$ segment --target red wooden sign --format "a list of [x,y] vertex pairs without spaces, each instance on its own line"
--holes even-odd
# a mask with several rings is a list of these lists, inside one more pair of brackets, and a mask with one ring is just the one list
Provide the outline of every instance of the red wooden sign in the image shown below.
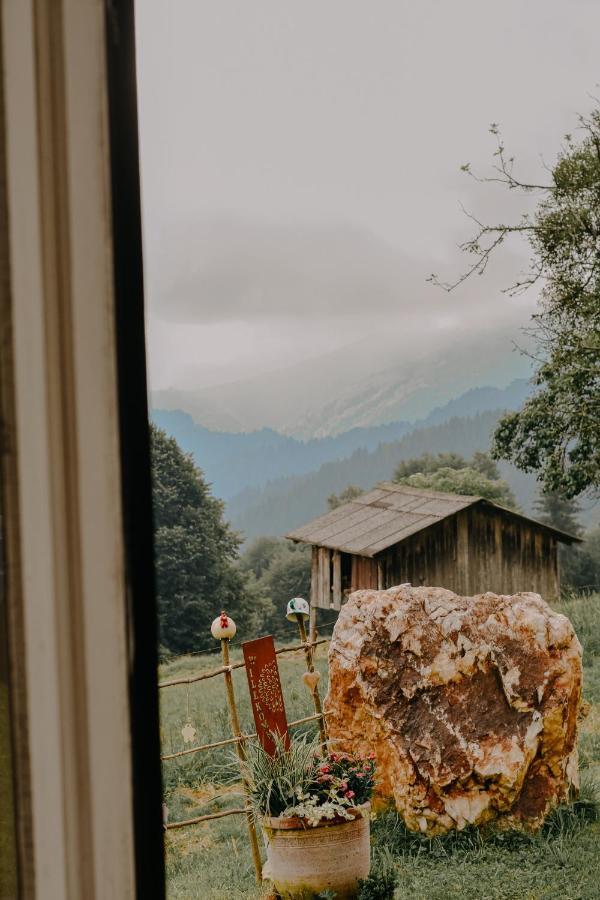
[[275,754],[276,746],[273,735],[277,734],[284,738],[285,746],[289,749],[289,735],[285,708],[273,638],[271,635],[250,641],[243,642],[242,646],[257,735],[261,746],[271,755]]

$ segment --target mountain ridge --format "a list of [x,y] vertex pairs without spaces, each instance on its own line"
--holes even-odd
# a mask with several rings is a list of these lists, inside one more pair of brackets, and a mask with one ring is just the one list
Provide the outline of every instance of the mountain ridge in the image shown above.
[[245,433],[267,427],[300,440],[338,436],[358,427],[374,427],[403,420],[416,421],[480,384],[503,390],[513,382],[531,376],[531,359],[513,352],[513,331],[506,329],[495,332],[493,341],[477,339],[460,330],[449,343],[449,335],[433,328],[426,342],[407,333],[402,341],[393,332],[387,335],[366,335],[362,341],[286,368],[257,375],[247,379],[193,389],[175,388],[154,391],[150,400],[155,409],[185,411],[210,430]]
[[[327,497],[332,493],[338,493],[351,483],[366,489],[383,480],[390,480],[398,462],[426,453],[455,452],[470,458],[475,451],[489,450],[491,434],[506,409],[496,409],[470,417],[453,417],[443,423],[415,429],[399,440],[380,444],[375,450],[358,449],[348,458],[325,463],[317,470],[306,474],[277,479],[260,488],[247,488],[227,503],[227,514],[233,526],[242,533],[245,539],[251,539],[260,535],[282,535],[327,511]],[[531,514],[537,488],[535,476],[522,473],[510,464],[501,462],[499,466],[500,474],[508,483],[526,514]]]
[[228,501],[248,488],[258,488],[277,478],[307,474],[326,463],[347,458],[358,450],[374,451],[379,444],[399,440],[418,428],[439,424],[455,416],[472,416],[492,408],[515,409],[520,407],[530,391],[530,384],[524,379],[517,379],[503,389],[487,386],[472,388],[442,406],[435,408],[422,420],[417,422],[406,420],[363,428],[353,428],[339,435],[303,440],[281,433],[269,427],[247,432],[229,432],[213,431],[194,422],[190,414],[179,410],[152,410],[152,420],[174,437],[186,452],[190,452],[210,483],[216,495]]

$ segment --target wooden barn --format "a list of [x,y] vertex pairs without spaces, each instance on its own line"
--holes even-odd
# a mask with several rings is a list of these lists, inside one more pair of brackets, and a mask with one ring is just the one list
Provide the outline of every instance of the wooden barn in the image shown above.
[[559,594],[558,542],[572,544],[580,539],[482,498],[430,491],[385,482],[368,492],[286,535],[292,541],[312,544],[311,603],[314,607],[339,610],[346,595],[357,589],[390,587],[405,582],[415,585],[443,586],[463,596],[490,591],[499,593],[538,592],[547,600],[556,599]]

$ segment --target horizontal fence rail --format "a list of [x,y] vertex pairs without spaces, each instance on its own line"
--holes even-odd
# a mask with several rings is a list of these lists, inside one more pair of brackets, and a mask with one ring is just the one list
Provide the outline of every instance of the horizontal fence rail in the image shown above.
[[[173,753],[162,755],[161,760],[165,761],[202,751],[206,751],[224,746],[242,743],[258,738],[255,732],[250,734],[243,734],[238,737],[234,737],[211,743],[197,746]],[[319,721],[325,718],[323,713],[317,713],[288,723],[289,728],[293,727],[313,721]]]
[[[241,661],[227,666],[222,666],[216,669],[201,673],[185,678],[179,678],[161,682],[158,683],[159,689],[195,683],[199,681],[204,680],[241,668],[245,668],[245,663]],[[284,653],[289,653],[312,648],[327,642],[329,638],[323,638],[312,642],[308,641],[292,646],[281,648],[275,651],[277,656]]]
[[175,829],[196,824],[203,822],[222,818],[233,815],[246,815],[247,811],[246,808],[233,808],[228,810],[224,810],[217,813],[209,814],[193,818],[172,823],[168,823],[165,827],[167,829]]

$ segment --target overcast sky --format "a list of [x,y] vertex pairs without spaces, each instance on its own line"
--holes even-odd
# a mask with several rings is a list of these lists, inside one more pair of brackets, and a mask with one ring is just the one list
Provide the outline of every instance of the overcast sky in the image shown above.
[[577,112],[589,110],[599,82],[600,1],[593,0],[204,0],[137,0],[139,103],[151,387],[200,388],[282,367],[370,337],[390,336],[410,322],[410,332],[471,330],[487,334],[508,324],[517,332],[530,314],[534,298],[510,300],[499,291],[527,260],[518,246],[498,260],[487,278],[449,296],[424,282],[432,270],[450,278],[463,266],[456,244],[472,232],[459,204],[482,216],[506,218],[518,207],[498,188],[476,184],[458,171],[467,160],[480,172],[488,171],[495,145],[488,124],[497,122],[525,177],[544,178],[544,164],[553,162],[563,133],[575,130]]

